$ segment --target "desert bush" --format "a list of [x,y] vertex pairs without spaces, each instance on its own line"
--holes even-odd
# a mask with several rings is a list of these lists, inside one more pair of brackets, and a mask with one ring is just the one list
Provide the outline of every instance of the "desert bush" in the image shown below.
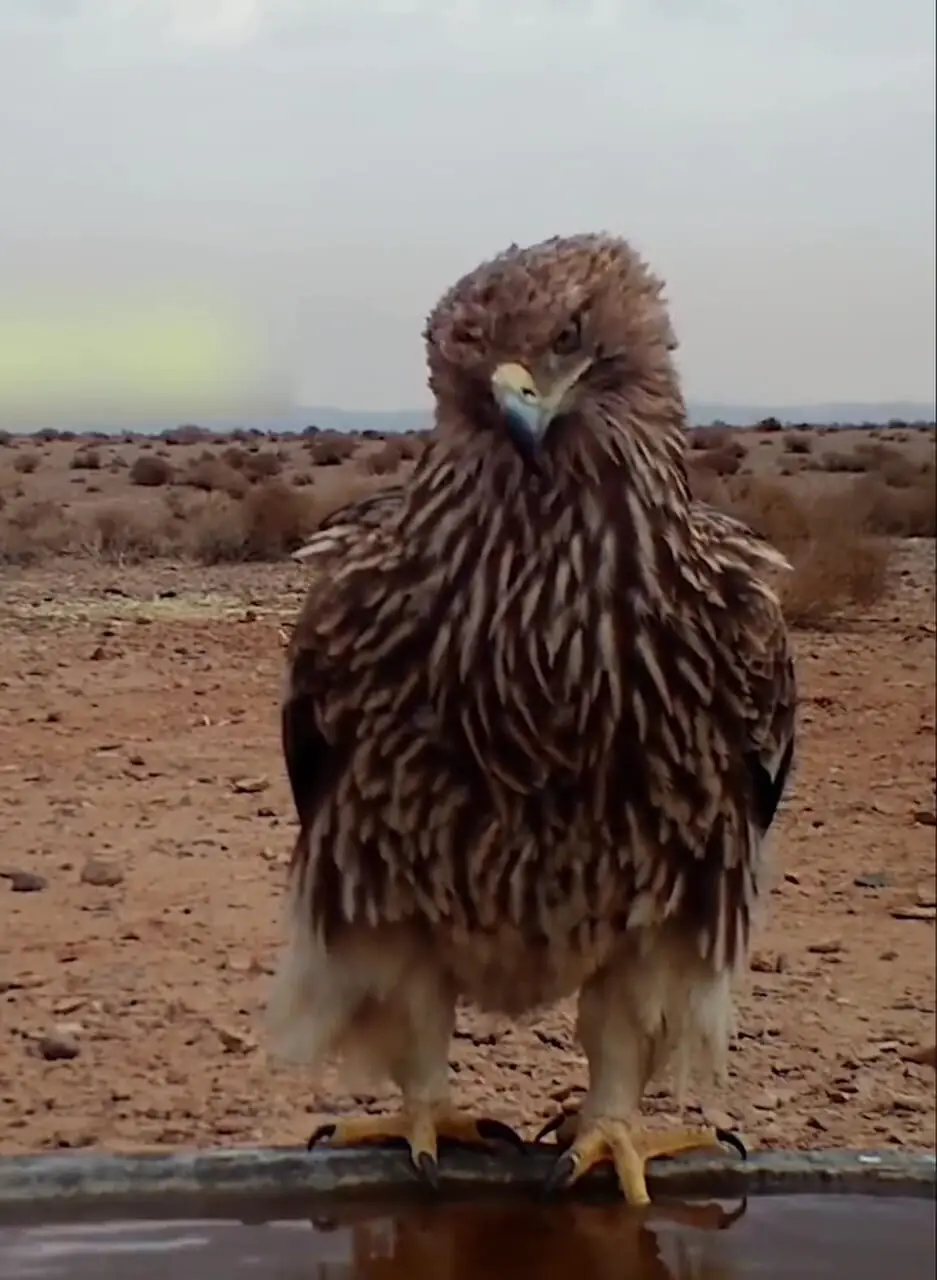
[[850,492],[855,518],[861,521],[868,532],[887,537],[937,537],[937,478],[933,469],[918,471],[913,484],[897,488],[878,475],[867,475],[854,482]]
[[241,501],[215,494],[202,508],[193,523],[191,549],[196,559],[207,564],[227,562],[279,560],[300,546],[315,527],[320,516],[309,497],[278,481],[270,481],[256,485]]
[[13,565],[25,565],[39,561],[50,555],[64,554],[74,543],[73,523],[58,504],[47,500],[27,501],[22,500],[5,508],[0,523],[0,564]]
[[39,468],[41,461],[41,456],[38,452],[30,451],[25,453],[17,454],[13,461],[13,467],[15,471],[21,474],[32,474]]
[[859,474],[870,470],[869,458],[857,449],[848,453],[837,451],[832,451],[823,455],[819,465],[825,472],[836,473]]
[[3,429],[5,430],[0,430],[0,447],[13,447],[14,443],[14,436],[10,431]]
[[126,503],[116,503],[95,510],[81,522],[80,533],[83,551],[109,561],[137,563],[164,555],[172,548],[166,520],[150,510],[141,510],[139,506]]
[[740,454],[733,448],[707,450],[707,451],[691,458],[690,466],[697,471],[704,470],[720,476],[731,476],[737,474],[741,467],[745,451]]
[[83,445],[72,456],[69,465],[71,470],[99,470],[102,465],[100,451]]
[[687,432],[691,449],[696,450],[719,450],[740,447],[744,450],[744,446],[740,446],[740,442],[735,439],[730,428],[719,425],[710,425],[689,428]]
[[813,445],[813,441],[810,436],[803,434],[787,435],[784,440],[784,448],[787,453],[798,455],[808,454],[812,451]]
[[805,626],[821,624],[851,606],[865,607],[878,601],[886,594],[892,545],[872,531],[852,492],[801,497],[781,482],[752,478],[717,481],[705,499],[743,521],[786,555],[793,569],[779,578],[778,587],[787,619],[792,625]]
[[242,467],[243,473],[251,482],[277,477],[282,472],[283,466],[280,458],[274,451],[266,450],[247,454]]
[[178,427],[164,430],[160,434],[160,438],[172,446],[188,446],[212,440],[212,431],[194,424],[183,424]]
[[357,450],[358,442],[353,437],[337,432],[318,432],[317,434],[307,437],[305,443],[305,448],[312,464],[316,466],[337,466],[353,457]]
[[208,457],[196,460],[176,479],[178,483],[207,492],[221,492],[233,497],[243,496],[247,490],[247,483],[243,476],[219,458]]
[[[225,463],[233,469],[239,471],[243,470],[248,460],[249,456],[248,451],[239,444],[232,444],[223,450],[221,457]],[[242,433],[243,438],[246,439],[246,433]]]
[[363,472],[378,475],[387,475],[394,474],[399,468],[403,462],[413,457],[412,448],[405,439],[389,438],[381,447],[361,458],[357,465]]
[[144,487],[159,487],[171,483],[174,476],[174,467],[164,459],[151,455],[140,455],[134,460],[129,472],[129,480],[131,484]]

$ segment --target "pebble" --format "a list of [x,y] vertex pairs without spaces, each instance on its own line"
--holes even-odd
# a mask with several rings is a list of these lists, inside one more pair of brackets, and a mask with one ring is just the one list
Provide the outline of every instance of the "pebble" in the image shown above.
[[80,1046],[76,1038],[63,1030],[50,1033],[40,1037],[37,1043],[38,1053],[44,1060],[50,1062],[75,1060],[80,1054]]
[[819,955],[835,955],[842,951],[842,942],[838,939],[827,939],[808,945],[807,950],[811,953]]
[[892,910],[890,914],[894,919],[906,921],[929,921],[937,919],[937,906],[910,906]]
[[26,893],[39,892],[47,888],[48,882],[46,878],[40,874],[24,870],[11,869],[0,872],[0,876],[8,880],[12,891],[18,893]]
[[248,1033],[243,1033],[231,1028],[216,1027],[216,1033],[226,1053],[247,1054],[252,1052],[257,1048],[257,1043],[254,1037]]
[[269,788],[270,784],[268,779],[264,777],[248,778],[235,779],[231,785],[235,793],[244,794],[259,794],[265,791]]
[[97,887],[116,887],[124,881],[124,872],[116,864],[100,858],[91,858],[85,864],[80,874],[80,882]]
[[865,873],[855,878],[853,883],[857,887],[871,889],[881,889],[889,887],[891,882],[887,873],[883,871],[872,871],[874,872]]

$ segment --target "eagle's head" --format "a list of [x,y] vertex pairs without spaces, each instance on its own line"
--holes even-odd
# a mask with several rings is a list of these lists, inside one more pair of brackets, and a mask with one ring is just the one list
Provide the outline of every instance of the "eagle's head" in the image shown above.
[[605,234],[551,239],[524,249],[514,246],[459,280],[430,314],[424,330],[431,387],[438,402],[440,425],[508,441],[527,464],[538,470],[564,457],[594,473],[604,459],[622,460],[633,451],[628,432],[644,434],[655,426],[669,438],[682,427],[684,411],[672,354],[676,344],[659,281],[627,242]]

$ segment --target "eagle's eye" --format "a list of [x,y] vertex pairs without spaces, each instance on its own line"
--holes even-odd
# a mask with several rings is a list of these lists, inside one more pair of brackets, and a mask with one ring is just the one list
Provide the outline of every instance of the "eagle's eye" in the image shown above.
[[552,344],[551,349],[554,354],[561,357],[573,355],[580,349],[582,338],[582,331],[581,318],[578,314],[573,316],[555,338]]

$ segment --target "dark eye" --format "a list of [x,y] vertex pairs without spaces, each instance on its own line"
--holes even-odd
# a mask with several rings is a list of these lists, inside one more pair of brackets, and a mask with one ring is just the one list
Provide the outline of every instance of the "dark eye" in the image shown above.
[[576,314],[567,324],[556,337],[552,344],[552,352],[558,356],[567,356],[575,353],[581,346],[582,334],[581,318]]

